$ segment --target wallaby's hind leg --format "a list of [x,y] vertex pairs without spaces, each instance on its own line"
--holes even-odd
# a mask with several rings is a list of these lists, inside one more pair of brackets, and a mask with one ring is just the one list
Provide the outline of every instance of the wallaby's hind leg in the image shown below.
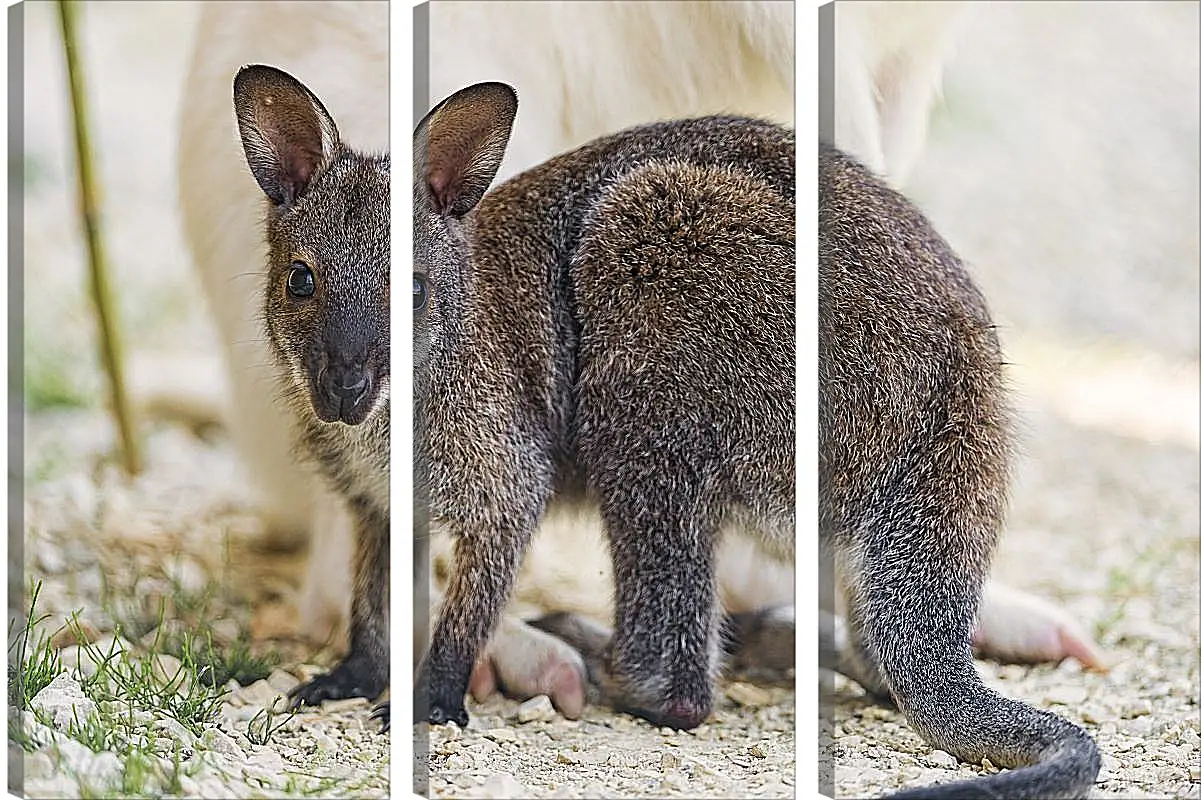
[[887,705],[894,705],[890,688],[881,671],[878,658],[871,649],[866,646],[863,627],[865,618],[864,600],[859,583],[852,577],[861,573],[861,567],[848,565],[848,558],[838,556],[836,572],[839,590],[845,606],[845,619],[832,616],[833,648],[834,656],[833,663],[824,665],[834,669],[857,683],[877,702]]
[[726,615],[723,620],[722,631],[723,649],[728,657],[729,667],[736,669],[751,669],[781,672],[795,667],[795,605],[784,604],[747,612]]
[[881,672],[878,663],[865,647],[860,631],[855,628],[853,623],[829,614],[823,617],[823,635],[830,635],[830,642],[823,642],[819,658],[819,666],[834,670],[854,681],[875,701],[883,705],[894,706],[889,687]]
[[601,673],[595,676],[606,699],[618,708],[643,717],[656,724],[683,729],[695,728],[709,715],[713,704],[713,683],[717,670],[720,644],[713,562],[717,522],[698,496],[700,492],[672,479],[662,466],[632,464],[604,484],[602,510],[611,541],[615,578],[615,631],[604,657]]
[[1106,671],[1105,658],[1099,646],[1065,609],[1047,600],[992,580],[984,588],[972,641],[976,655],[1003,663],[1057,663],[1068,657],[1076,658],[1085,668]]
[[779,544],[793,539],[794,344],[795,208],[790,196],[793,180],[791,157],[782,154],[772,175],[652,161],[626,173],[598,201],[571,265],[579,325],[576,426],[577,462],[599,504],[609,540],[616,582],[615,632],[606,660],[608,676],[601,685],[620,707],[672,728],[693,728],[710,714],[720,647],[714,550],[722,525],[738,524]]
[[325,700],[361,696],[370,699],[378,697],[389,684],[389,619],[388,612],[389,560],[389,519],[361,508],[355,510],[357,543],[355,550],[354,577],[350,630],[350,652],[332,671],[295,688],[290,694],[294,706],[303,704],[316,705]]

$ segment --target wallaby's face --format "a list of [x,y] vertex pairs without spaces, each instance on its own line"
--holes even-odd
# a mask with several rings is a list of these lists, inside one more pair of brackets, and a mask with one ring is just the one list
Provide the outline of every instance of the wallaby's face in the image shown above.
[[267,220],[268,259],[263,312],[272,348],[284,372],[288,396],[323,422],[361,423],[387,404],[389,388],[389,156],[361,156],[340,144],[336,127],[319,100],[291,76],[267,66],[244,67],[235,81],[235,108],[248,165],[270,202]]
[[516,112],[516,96],[510,87],[497,83],[482,83],[467,88],[446,99],[428,114],[418,126],[414,136],[414,356],[415,396],[422,399],[428,392],[430,365],[452,346],[463,314],[468,277],[467,215],[481,199],[499,168]]

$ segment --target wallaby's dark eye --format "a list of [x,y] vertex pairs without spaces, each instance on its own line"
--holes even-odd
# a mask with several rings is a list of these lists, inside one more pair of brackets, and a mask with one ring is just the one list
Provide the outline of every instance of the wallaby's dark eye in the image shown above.
[[304,298],[311,297],[315,291],[315,280],[311,269],[301,261],[294,261],[291,265],[291,269],[286,282],[287,290],[292,297]]
[[428,297],[428,291],[425,277],[420,275],[415,274],[413,280],[413,293],[414,311],[420,311],[425,307]]

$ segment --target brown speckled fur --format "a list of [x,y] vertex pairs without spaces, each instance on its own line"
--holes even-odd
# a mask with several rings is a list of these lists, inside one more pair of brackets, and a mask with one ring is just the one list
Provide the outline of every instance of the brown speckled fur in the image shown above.
[[[560,156],[497,187],[472,210],[475,202],[440,201],[419,176],[474,140],[481,144],[461,161],[468,170],[498,159],[505,145],[486,123],[472,133],[473,115],[504,125],[503,90],[473,88],[438,107],[417,131],[416,270],[429,278],[430,301],[417,323],[417,479],[429,496],[431,520],[457,537],[455,565],[426,663],[431,720],[466,719],[463,700],[471,667],[507,599],[521,556],[548,503],[586,501],[599,504],[611,544],[617,579],[616,635],[610,649],[608,677],[625,707],[666,724],[691,728],[710,713],[718,647],[713,548],[722,525],[755,526],[788,553],[794,542],[794,143],[789,130],[743,118],[714,117],[635,128]],[[472,174],[463,193],[479,192],[488,182]]]

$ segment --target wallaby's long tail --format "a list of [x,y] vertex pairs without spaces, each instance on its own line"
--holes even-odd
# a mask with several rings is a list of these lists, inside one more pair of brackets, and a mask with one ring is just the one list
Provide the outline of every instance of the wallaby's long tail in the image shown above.
[[[1101,767],[1097,745],[1083,729],[1054,714],[1002,696],[984,685],[972,659],[970,637],[1003,505],[1003,481],[997,478],[1004,438],[986,419],[972,428],[947,425],[919,456],[898,461],[893,476],[861,507],[852,509],[854,524],[865,533],[854,556],[862,568],[847,585],[851,646],[884,692],[889,692],[914,728],[932,745],[970,763],[990,762],[1011,771],[967,781],[906,791],[891,797],[1038,799],[1085,797]],[[989,394],[961,379],[959,393],[949,407],[987,409]],[[965,458],[978,466],[974,471],[961,468]]]
[[[1085,797],[1099,772],[1101,755],[1087,732],[1057,715],[1004,697],[984,685],[972,660],[969,638],[983,576],[986,544],[968,534],[968,526],[979,524],[979,516],[947,504],[925,515],[908,505],[912,498],[900,480],[894,503],[872,521],[879,531],[864,547],[862,577],[854,589],[859,651],[875,664],[901,710],[927,743],[977,765],[984,759],[1011,771],[966,781],[903,791],[892,798],[1003,798],[1009,800]],[[942,495],[946,476],[924,482],[933,497]]]
[[[996,765],[1014,768],[1009,771],[975,779],[906,790],[887,796],[892,800],[940,799],[979,800],[1048,800],[1086,797],[1100,769],[1100,754],[1092,738],[1081,728],[1055,715],[1003,697],[982,686],[976,700],[960,704],[960,711],[938,731],[941,748],[977,763],[985,755]],[[973,728],[971,735],[981,742],[965,751],[956,751],[951,743]]]

